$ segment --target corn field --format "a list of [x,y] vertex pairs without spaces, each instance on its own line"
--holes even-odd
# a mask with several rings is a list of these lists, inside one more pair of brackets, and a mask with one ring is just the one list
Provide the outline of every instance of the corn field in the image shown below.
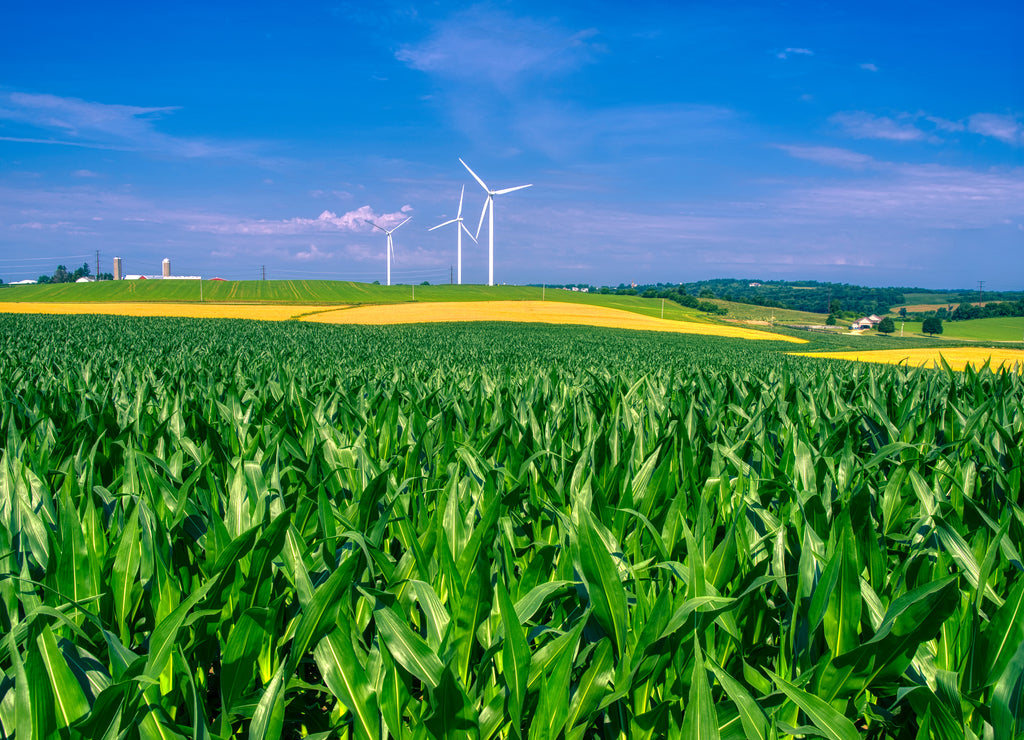
[[6,738],[616,738],[972,738],[1000,740],[1024,737],[1024,509],[1024,379],[1012,372],[907,369],[787,357],[781,344],[572,327],[480,325],[351,328],[182,319],[3,316],[0,329],[0,734]]

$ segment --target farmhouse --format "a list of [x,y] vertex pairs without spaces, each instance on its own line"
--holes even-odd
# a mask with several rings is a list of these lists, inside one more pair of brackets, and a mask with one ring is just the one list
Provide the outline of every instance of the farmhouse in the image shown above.
[[882,319],[876,315],[872,314],[871,316],[861,318],[850,325],[850,330],[872,329],[880,323]]

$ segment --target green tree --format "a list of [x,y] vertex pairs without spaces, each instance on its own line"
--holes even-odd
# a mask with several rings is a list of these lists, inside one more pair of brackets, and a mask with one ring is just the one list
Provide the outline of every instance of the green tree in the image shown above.
[[893,320],[891,317],[885,316],[877,326],[878,333],[887,334],[892,334],[895,330],[895,325]]
[[942,320],[937,317],[929,317],[924,320],[922,326],[922,331],[927,334],[932,335],[938,335],[943,333],[943,329]]
[[835,326],[837,322],[835,313],[830,313],[827,318],[825,322],[827,326]]

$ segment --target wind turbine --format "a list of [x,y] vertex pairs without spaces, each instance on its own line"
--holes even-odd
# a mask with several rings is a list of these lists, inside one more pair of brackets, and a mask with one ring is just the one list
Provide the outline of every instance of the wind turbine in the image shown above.
[[411,219],[411,217],[410,216],[393,228],[389,230],[382,227],[370,220],[364,219],[369,224],[385,233],[387,238],[386,256],[387,272],[387,285],[391,286],[391,261],[394,255],[392,233]]
[[464,194],[464,186],[463,186],[456,218],[445,222],[429,229],[431,231],[453,223],[457,223],[457,243],[458,247],[457,254],[457,284],[462,285],[461,272],[462,242],[462,231],[466,232],[475,243],[477,241],[475,236],[468,230],[463,221],[462,215],[462,210]]
[[533,186],[530,184],[498,190],[491,190],[484,182],[460,157],[459,160],[474,178],[486,192],[487,196],[481,216],[477,232],[478,237],[485,216],[490,212],[489,223],[489,262],[488,285],[493,286],[494,216],[493,207],[493,199],[495,195],[501,195]]

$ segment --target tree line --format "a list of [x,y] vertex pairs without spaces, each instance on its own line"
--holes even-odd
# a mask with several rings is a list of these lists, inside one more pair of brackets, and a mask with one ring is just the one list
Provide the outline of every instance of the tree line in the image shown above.
[[[69,270],[65,265],[58,265],[54,272],[50,275],[44,274],[38,277],[37,282],[41,284],[72,283],[83,277],[92,277],[90,266],[84,262],[82,266],[73,270]],[[108,273],[100,273],[97,280],[113,280],[113,275]]]

